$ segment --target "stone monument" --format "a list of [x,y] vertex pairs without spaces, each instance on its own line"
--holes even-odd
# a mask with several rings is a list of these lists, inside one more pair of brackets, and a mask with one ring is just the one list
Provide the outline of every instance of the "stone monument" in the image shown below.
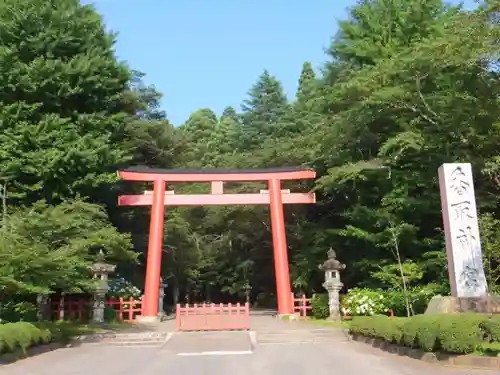
[[320,270],[324,271],[325,275],[325,281],[322,285],[328,291],[329,313],[327,320],[334,321],[341,321],[340,306],[340,297],[339,293],[343,286],[343,284],[340,279],[340,271],[345,269],[346,265],[339,262],[336,258],[336,253],[331,247],[327,253],[328,259],[324,263],[319,266]]
[[471,163],[448,163],[442,165],[438,170],[443,220],[446,244],[449,278],[451,289],[451,297],[436,296],[430,301],[426,313],[449,313],[466,311],[485,312],[494,312],[495,306],[499,307],[494,296],[489,295],[483,264],[476,204]]
[[116,265],[105,263],[105,256],[101,249],[96,258],[96,262],[90,266],[90,270],[93,272],[96,283],[94,291],[94,300],[93,305],[92,320],[97,323],[104,323],[105,297],[109,289],[108,280],[108,275],[115,271]]

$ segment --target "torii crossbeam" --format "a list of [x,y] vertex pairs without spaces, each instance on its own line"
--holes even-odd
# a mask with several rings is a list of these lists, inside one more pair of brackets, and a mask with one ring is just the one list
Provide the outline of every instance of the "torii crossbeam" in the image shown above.
[[[154,191],[145,191],[143,195],[123,195],[118,198],[118,205],[123,206],[151,206],[151,213],[144,296],[143,298],[142,319],[154,321],[158,314],[158,302],[163,240],[164,206],[221,205],[263,204],[270,204],[274,254],[275,272],[279,313],[283,315],[294,314],[294,309],[290,281],[283,208],[283,204],[308,204],[315,203],[315,193],[292,193],[288,190],[281,190],[281,181],[311,179],[316,178],[316,173],[312,170],[294,167],[248,170],[178,170],[156,169],[144,167],[131,167],[118,170],[118,175],[124,180],[153,182]],[[211,183],[211,194],[176,194],[173,190],[166,191],[166,184],[176,182],[204,182]],[[244,194],[224,194],[223,182],[267,182],[269,190],[262,190],[258,193]]]

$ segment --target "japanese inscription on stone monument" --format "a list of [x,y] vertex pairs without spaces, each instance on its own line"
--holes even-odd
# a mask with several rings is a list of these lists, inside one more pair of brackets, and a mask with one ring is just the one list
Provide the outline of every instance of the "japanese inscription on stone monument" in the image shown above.
[[472,172],[471,163],[450,163],[441,165],[438,172],[440,188],[442,210],[445,234],[449,274],[452,296],[459,297],[479,297],[487,294],[487,286],[482,259],[482,255]]

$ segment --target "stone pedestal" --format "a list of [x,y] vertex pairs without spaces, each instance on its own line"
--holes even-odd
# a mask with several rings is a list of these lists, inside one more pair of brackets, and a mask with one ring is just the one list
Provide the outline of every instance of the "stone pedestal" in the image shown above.
[[109,289],[108,279],[108,275],[116,269],[116,265],[109,264],[104,262],[105,256],[102,250],[96,255],[96,262],[89,268],[94,274],[94,279],[96,279],[96,283],[94,293],[94,299],[92,317],[92,321],[98,323],[104,323],[105,298],[107,293]]
[[164,283],[162,278],[160,277],[159,297],[158,306],[158,316],[161,321],[165,316],[164,305],[165,287],[168,285]]
[[464,297],[440,296],[439,295],[433,297],[430,301],[425,312],[426,315],[443,314],[448,314],[470,312],[492,314],[500,314],[500,296],[490,295],[482,297]]
[[95,291],[94,296],[93,308],[92,317],[92,321],[96,323],[104,323],[105,298],[107,290],[107,288],[100,287],[102,288]]
[[38,295],[37,296],[37,317],[38,321],[48,320],[50,317],[50,311],[49,296],[46,294],[40,294]]
[[336,280],[330,283],[326,282],[322,286],[328,291],[329,316],[326,320],[333,321],[341,321],[340,304],[340,297],[339,293],[343,286],[343,285],[340,281]]

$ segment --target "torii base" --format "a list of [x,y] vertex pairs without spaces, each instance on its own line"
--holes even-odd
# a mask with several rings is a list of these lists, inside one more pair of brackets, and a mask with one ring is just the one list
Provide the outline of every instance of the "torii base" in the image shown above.
[[153,325],[161,322],[161,320],[159,316],[137,316],[135,321],[136,321],[137,324],[142,324]]
[[294,314],[296,313],[292,314],[280,314],[276,315],[276,319],[280,321],[295,321],[299,320],[298,314]]

